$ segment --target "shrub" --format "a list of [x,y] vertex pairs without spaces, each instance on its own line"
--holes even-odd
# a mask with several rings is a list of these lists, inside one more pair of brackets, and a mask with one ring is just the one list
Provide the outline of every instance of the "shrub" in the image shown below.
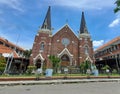
[[105,72],[103,73],[107,73],[107,70],[111,70],[110,69],[109,65],[106,65],[102,67],[102,70]]
[[26,70],[27,74],[32,74],[33,70],[35,70],[36,67],[34,66],[28,66],[27,71]]
[[115,69],[113,69],[112,72],[113,74],[117,74],[117,70]]
[[111,68],[107,65],[106,65],[102,67],[102,70],[106,70]]
[[6,61],[4,57],[2,56],[0,56],[0,73],[1,75],[4,71],[6,65]]

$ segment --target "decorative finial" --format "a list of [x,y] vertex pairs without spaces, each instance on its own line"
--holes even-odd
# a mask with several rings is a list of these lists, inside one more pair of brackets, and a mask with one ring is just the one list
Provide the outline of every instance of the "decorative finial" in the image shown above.
[[68,19],[66,19],[66,24],[68,24]]

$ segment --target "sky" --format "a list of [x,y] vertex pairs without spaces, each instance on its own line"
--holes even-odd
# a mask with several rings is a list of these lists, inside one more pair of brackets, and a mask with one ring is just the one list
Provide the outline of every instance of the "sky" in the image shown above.
[[67,0],[0,0],[0,37],[2,37],[19,46],[25,49],[30,49],[32,48],[35,36],[40,28],[43,22],[47,12],[48,6],[51,6],[51,17],[52,27],[54,28],[53,33],[53,34],[66,24],[66,20],[68,24],[72,29],[73,31],[77,36],[80,27],[81,15],[82,11],[84,11],[85,17],[86,22],[88,30],[91,35],[93,42],[94,49],[95,49],[116,37],[120,36],[120,12],[119,12],[115,14],[114,11],[113,11],[116,5],[114,4],[116,0]]

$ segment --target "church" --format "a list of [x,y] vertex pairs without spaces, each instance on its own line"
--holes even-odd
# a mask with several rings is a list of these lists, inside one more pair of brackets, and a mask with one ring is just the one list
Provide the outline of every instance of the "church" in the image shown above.
[[46,68],[50,68],[52,67],[51,63],[49,59],[49,56],[53,55],[58,57],[59,59],[60,57],[60,67],[79,67],[81,63],[88,59],[92,62],[93,60],[93,46],[91,37],[90,33],[89,33],[87,28],[85,19],[84,12],[82,12],[81,18],[81,22],[79,32],[79,33],[77,36],[68,24],[63,25],[55,34],[52,34],[51,17],[51,7],[49,6],[48,10],[42,25],[35,37],[32,49],[32,55],[31,53],[30,63],[36,65],[40,68],[43,68],[44,65]]

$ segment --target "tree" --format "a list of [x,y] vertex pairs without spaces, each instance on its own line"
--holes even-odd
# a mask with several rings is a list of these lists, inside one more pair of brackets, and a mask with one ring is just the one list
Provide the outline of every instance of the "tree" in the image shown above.
[[87,69],[91,69],[91,62],[86,60],[86,61],[80,64],[80,69],[82,73],[86,73],[87,71]]
[[87,69],[91,69],[91,63],[92,62],[88,61],[83,62],[85,63],[85,71],[87,71]]
[[6,64],[6,59],[2,56],[0,56],[0,74],[2,74],[4,72]]
[[85,66],[84,62],[82,63],[80,63],[80,70],[82,74],[85,73]]
[[115,7],[114,11],[116,14],[119,10],[120,12],[120,0],[118,0],[114,3],[116,4],[116,9]]
[[31,54],[32,50],[30,48],[29,50],[25,50],[24,54],[22,54],[26,57],[24,58],[29,58]]
[[53,73],[57,73],[58,71],[60,60],[61,59],[56,56],[52,55],[50,55],[49,58],[50,62],[51,61],[53,69]]

